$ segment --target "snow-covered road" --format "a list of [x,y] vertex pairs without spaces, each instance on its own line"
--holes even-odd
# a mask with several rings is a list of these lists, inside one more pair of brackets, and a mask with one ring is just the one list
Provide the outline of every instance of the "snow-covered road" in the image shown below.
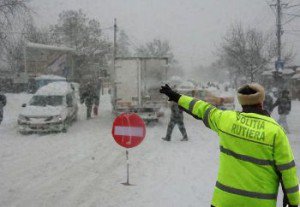
[[[175,127],[171,143],[160,140],[165,135],[168,118],[167,114],[158,125],[148,127],[145,141],[139,146],[129,150],[130,164],[130,181],[134,186],[125,186],[120,183],[126,182],[126,162],[125,149],[116,144],[111,135],[111,127],[113,120],[111,113],[110,99],[108,95],[104,95],[101,99],[100,115],[90,120],[85,120],[84,107],[80,105],[79,120],[71,126],[67,133],[60,133],[41,135],[35,134],[23,136],[17,132],[17,117],[23,103],[30,99],[28,94],[8,94],[8,103],[5,109],[4,121],[0,127],[0,206],[7,207],[15,206],[46,207],[55,206],[72,207],[76,206],[125,207],[178,207],[209,206],[217,174],[219,145],[217,135],[205,128],[201,121],[196,120],[189,116],[185,116],[185,123],[190,140],[186,142],[180,142],[181,136],[179,130]],[[300,102],[293,102],[292,114],[288,117],[291,130],[290,140],[295,154],[296,163],[300,166]],[[278,114],[274,113],[275,119]]]

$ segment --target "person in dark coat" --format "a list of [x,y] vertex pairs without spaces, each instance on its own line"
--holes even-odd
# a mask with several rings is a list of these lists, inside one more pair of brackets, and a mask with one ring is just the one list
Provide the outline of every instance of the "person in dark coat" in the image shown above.
[[273,100],[272,96],[268,93],[266,93],[264,102],[263,103],[263,108],[270,114],[272,113],[273,105]]
[[0,125],[3,119],[3,109],[6,104],[6,96],[2,93],[0,91]]
[[183,137],[181,140],[182,141],[188,141],[188,138],[186,130],[184,125],[183,118],[183,113],[182,109],[180,109],[177,103],[171,103],[171,115],[170,120],[168,125],[166,137],[161,138],[166,141],[170,141],[171,139],[171,135],[175,125],[177,124],[180,131]]
[[289,130],[287,122],[287,115],[290,113],[291,109],[291,100],[289,96],[289,91],[287,90],[283,90],[278,98],[273,105],[273,110],[277,105],[278,107],[278,112],[279,116],[278,123],[284,128],[287,133],[289,133]]
[[91,117],[91,116],[93,105],[98,106],[99,104],[99,94],[97,94],[97,92],[96,88],[91,82],[87,82],[87,84],[86,84],[81,88],[80,93],[80,101],[83,105],[84,102],[87,108],[87,119],[90,119]]
[[96,85],[95,91],[97,95],[98,99],[96,100],[95,101],[93,109],[93,112],[94,116],[97,116],[98,114],[100,99],[100,95],[102,84],[101,85],[101,80],[99,79],[98,78],[95,82],[95,87]]

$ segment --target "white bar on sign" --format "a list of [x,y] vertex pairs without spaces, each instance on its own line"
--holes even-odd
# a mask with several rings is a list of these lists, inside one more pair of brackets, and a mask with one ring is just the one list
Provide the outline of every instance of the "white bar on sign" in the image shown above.
[[142,137],[143,135],[143,128],[141,127],[129,127],[119,126],[115,126],[115,132],[114,130],[115,135],[127,136],[131,136]]

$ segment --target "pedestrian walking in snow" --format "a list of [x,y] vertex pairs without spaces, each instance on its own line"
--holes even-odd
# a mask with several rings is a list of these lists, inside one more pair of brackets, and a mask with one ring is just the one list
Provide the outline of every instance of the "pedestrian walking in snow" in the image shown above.
[[264,102],[263,103],[263,108],[270,114],[272,113],[273,107],[273,99],[270,93],[266,93]]
[[287,90],[283,90],[281,94],[275,102],[273,106],[273,110],[277,105],[278,107],[278,112],[279,116],[278,123],[284,128],[287,133],[289,133],[289,128],[287,122],[287,115],[290,113],[291,109],[291,100],[289,96],[289,91]]
[[80,91],[80,101],[83,105],[84,102],[87,108],[87,112],[86,116],[88,120],[89,119],[91,118],[91,114],[92,112],[93,106],[97,106],[98,108],[99,102],[99,94],[97,94],[97,91],[95,85],[93,85],[90,81],[83,85],[83,86]]
[[3,119],[3,112],[4,114],[3,109],[6,104],[6,97],[1,91],[0,94],[0,125]]
[[177,103],[171,103],[171,115],[170,120],[168,125],[166,137],[161,138],[166,141],[170,141],[171,139],[171,135],[175,125],[178,125],[178,127],[183,137],[181,140],[182,141],[188,141],[187,133],[184,125],[183,118],[183,113],[182,109],[180,109]]
[[95,89],[96,94],[98,97],[97,102],[96,100],[93,108],[93,112],[94,116],[97,116],[98,114],[100,99],[100,94],[102,83],[101,85],[101,80],[99,79],[95,81],[96,91]]
[[256,83],[251,83],[243,86],[237,90],[238,100],[242,107],[242,112],[227,110],[221,110],[210,104],[202,100],[198,100],[192,97],[182,95],[174,91],[167,85],[161,87],[160,92],[168,96],[170,101],[177,103],[185,111],[196,118],[203,120],[205,126],[217,133],[220,139],[220,160],[218,177],[214,191],[212,202],[212,206],[217,207],[276,207],[279,182],[282,186],[284,197],[283,202],[283,206],[295,207],[299,205],[300,201],[299,185],[293,153],[286,134],[280,125],[273,119],[269,115],[263,108],[263,103],[265,96],[264,88],[260,85]]

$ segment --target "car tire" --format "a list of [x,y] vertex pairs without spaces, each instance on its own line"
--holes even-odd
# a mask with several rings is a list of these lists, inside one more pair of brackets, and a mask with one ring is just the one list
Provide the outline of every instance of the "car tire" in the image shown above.
[[18,132],[22,135],[28,135],[30,133],[25,131],[24,131],[20,131]]

